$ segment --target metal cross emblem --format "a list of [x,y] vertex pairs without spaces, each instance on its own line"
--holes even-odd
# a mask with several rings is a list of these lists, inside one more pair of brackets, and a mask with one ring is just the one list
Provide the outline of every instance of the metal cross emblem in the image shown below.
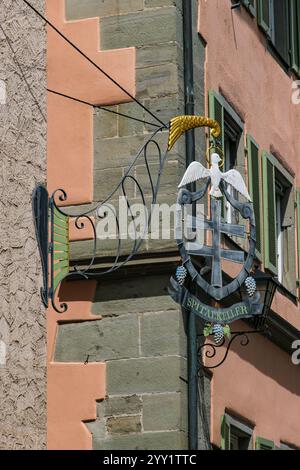
[[[221,247],[221,233],[235,236],[245,238],[245,227],[242,225],[237,225],[225,223],[222,223],[221,218],[221,208],[222,200],[211,197],[211,220],[204,220],[204,230],[210,230],[213,232],[212,239],[212,246],[202,246],[196,249],[189,250],[187,254],[197,256],[212,256],[212,262],[211,285],[217,288],[222,288],[222,273],[221,260],[224,259],[239,263],[244,263],[245,260],[243,251],[226,249]],[[193,222],[196,222],[196,227],[199,226],[199,221],[193,217]],[[203,228],[203,221],[201,221],[201,225]]]

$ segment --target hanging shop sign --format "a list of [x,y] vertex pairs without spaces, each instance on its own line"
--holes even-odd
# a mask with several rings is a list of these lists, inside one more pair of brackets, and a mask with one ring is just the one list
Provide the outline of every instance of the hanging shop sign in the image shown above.
[[[200,162],[192,162],[186,171],[179,186],[176,223],[177,242],[182,261],[182,265],[178,267],[175,277],[171,279],[171,284],[169,290],[171,297],[186,310],[193,312],[207,322],[206,331],[214,330],[215,326],[224,330],[224,326],[238,319],[243,319],[262,314],[262,305],[260,301],[260,295],[256,290],[255,278],[251,275],[254,259],[256,235],[254,214],[252,202],[241,174],[233,169],[223,173],[224,157],[222,149],[217,145],[212,145],[208,150],[207,159],[209,163],[209,168],[205,168]],[[220,129],[215,121],[195,116],[180,116],[171,120],[170,127],[169,150],[182,133],[192,128],[206,126],[212,127],[212,137],[218,137]],[[224,245],[223,234],[237,238],[247,238],[246,228],[247,224],[249,228],[248,235],[248,246],[246,250],[238,249],[229,249]],[[222,260],[241,264],[241,270],[235,278],[226,283],[223,279]],[[245,287],[243,300],[226,308],[214,304],[219,302],[240,290],[243,285]],[[227,223],[223,215],[225,203],[239,218],[245,220],[245,224]],[[203,204],[204,198],[210,195],[210,215],[201,219],[196,215],[202,211],[197,209],[197,204]],[[203,183],[201,189],[193,192],[185,187],[198,180]],[[182,222],[188,228],[189,234],[194,233],[194,243],[187,238],[182,230]],[[200,298],[201,292],[210,298],[214,305],[205,305]],[[232,195],[240,193],[246,201],[242,203]],[[193,215],[187,215],[190,211],[185,210],[186,206],[194,206]],[[211,244],[200,243],[196,240],[209,239]],[[227,183],[231,189],[225,188]],[[204,236],[198,233],[205,232]],[[197,289],[199,294],[194,294]]]
[[196,315],[209,322],[224,324],[228,324],[240,319],[245,319],[255,315],[261,315],[262,311],[263,305],[259,303],[259,295],[256,291],[256,294],[242,302],[237,303],[229,307],[225,308],[215,307],[209,306],[201,302],[198,297],[192,294],[183,286],[182,286],[172,278],[171,280],[172,292],[171,297],[186,310],[190,310]]

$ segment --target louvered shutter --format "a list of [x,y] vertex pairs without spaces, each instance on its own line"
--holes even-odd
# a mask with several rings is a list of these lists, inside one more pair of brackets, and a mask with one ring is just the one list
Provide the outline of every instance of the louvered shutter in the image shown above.
[[259,437],[256,438],[256,442],[255,449],[258,450],[275,450],[275,445],[273,441],[269,440]]
[[300,73],[300,5],[297,0],[291,0],[290,19],[290,26],[291,32],[290,30],[291,44],[291,67],[296,73]]
[[258,145],[249,134],[247,137],[248,171],[249,181],[249,187],[250,195],[252,199],[254,208],[256,228],[256,255],[261,261],[262,257],[262,222],[261,218],[262,206],[262,195],[261,172],[261,164]]
[[270,35],[270,1],[268,0],[257,0],[257,11],[258,23],[261,28],[269,35]]
[[209,115],[211,118],[216,120],[220,124],[221,130],[221,134],[217,139],[220,143],[221,147],[224,148],[224,108],[221,102],[214,91],[209,91]]
[[277,274],[277,243],[276,220],[275,188],[275,168],[272,162],[272,157],[263,150],[262,157],[262,167],[263,199],[263,204],[264,208],[263,212],[264,216],[264,263],[266,268],[271,270],[273,274]]
[[221,446],[222,450],[230,450],[230,424],[227,422],[226,417],[224,414],[222,418],[221,429]]
[[289,21],[289,13],[290,9],[289,6],[289,2],[284,1],[280,0],[273,0],[274,31],[274,34],[272,34],[272,40],[277,51],[286,64],[289,65],[290,61],[290,56]]
[[284,207],[285,205],[284,215],[282,223],[283,233],[283,248],[284,252],[283,271],[283,284],[287,289],[290,292],[296,295],[296,270],[295,241],[295,196],[294,187],[292,186],[286,192],[284,200]]
[[[220,145],[224,152],[224,109],[223,105],[214,91],[210,90],[209,93],[209,117],[210,117],[215,120],[220,124],[221,129],[221,133],[217,140],[218,140]],[[223,201],[221,209],[221,214],[222,218],[224,217],[225,209],[225,204],[224,197],[222,201]]]

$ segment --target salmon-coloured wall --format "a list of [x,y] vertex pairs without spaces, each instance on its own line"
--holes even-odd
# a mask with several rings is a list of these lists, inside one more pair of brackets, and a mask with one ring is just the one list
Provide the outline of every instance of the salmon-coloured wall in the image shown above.
[[[231,0],[199,0],[198,31],[206,42],[205,80],[206,98],[209,88],[221,93],[242,118],[245,124],[245,133],[251,133],[262,149],[269,151],[271,146],[282,156],[287,165],[296,175],[296,184],[300,186],[300,133],[298,132],[300,120],[300,105],[292,105],[292,80],[282,69],[267,50],[264,36],[257,26],[256,21],[244,8],[231,10]],[[255,434],[274,440],[279,444],[279,439],[300,445],[300,423],[298,418],[300,387],[300,379],[298,369],[293,365],[289,356],[263,337],[250,337],[250,344],[245,348],[238,347],[239,354],[232,351],[223,365],[214,371],[212,382],[212,439],[215,444],[220,445],[221,419],[225,406],[231,408],[237,413],[257,423]],[[273,309],[300,330],[300,307],[278,292],[273,304]],[[245,330],[245,325],[240,324],[240,328]],[[240,329],[236,323],[234,329]],[[208,113],[208,102],[206,108]]]
[[[221,420],[225,407],[240,416],[251,421],[255,424],[254,433],[254,443],[257,436],[273,440],[278,447],[281,441],[300,446],[300,426],[299,415],[300,393],[300,380],[299,367],[292,364],[290,356],[261,335],[249,334],[250,343],[244,347],[240,345],[239,339],[236,340],[225,362],[213,372],[212,385],[211,418],[212,425],[211,430],[212,443],[221,446]],[[241,322],[235,322],[234,331],[245,331],[245,325]],[[222,356],[221,350],[218,358]]]
[[[48,93],[47,104],[48,130],[47,140],[48,144],[47,179],[49,193],[58,188],[63,188],[68,194],[67,204],[77,204],[88,203],[93,200],[93,108],[59,96]],[[118,88],[85,59],[52,29],[48,26],[47,33],[47,88],[95,104],[112,104],[130,101],[128,96]],[[131,48],[109,51],[99,51],[99,18],[65,22],[65,0],[47,0],[47,17],[58,29],[87,55],[133,95],[135,94],[135,49]]]
[[[105,398],[106,382],[105,364],[97,363],[82,364],[72,363],[54,363],[53,357],[57,325],[59,321],[99,320],[99,316],[95,317],[90,314],[96,282],[68,282],[60,292],[61,300],[66,301],[69,307],[65,314],[57,314],[51,306],[47,311],[47,358],[48,362],[47,389],[47,409],[48,413],[47,442],[47,449],[69,449],[86,450],[92,448],[92,436],[83,422],[96,419],[96,400]],[[52,94],[48,92],[47,103],[47,183],[49,194],[58,188],[63,188],[68,194],[67,205],[89,203],[93,201],[93,108]],[[121,91],[84,59],[48,26],[47,33],[47,88],[96,104],[113,104],[129,101],[128,96]],[[46,13],[49,20],[95,62],[121,84],[130,94],[135,95],[135,48],[108,51],[99,51],[99,18],[69,22],[65,22],[65,0],[48,0]],[[85,222],[86,229],[76,230],[73,219],[70,224],[70,236],[73,240],[93,238],[91,227]]]
[[92,449],[92,436],[82,421],[96,420],[96,400],[105,399],[106,382],[105,363],[89,363],[85,364],[73,363],[57,363],[53,361],[57,326],[58,322],[90,321],[99,320],[99,316],[95,316],[90,313],[96,286],[96,281],[77,281],[75,285],[71,282],[64,283],[58,292],[57,305],[61,302],[66,302],[69,308],[64,314],[59,314],[50,306],[47,311],[47,450],[87,450]]

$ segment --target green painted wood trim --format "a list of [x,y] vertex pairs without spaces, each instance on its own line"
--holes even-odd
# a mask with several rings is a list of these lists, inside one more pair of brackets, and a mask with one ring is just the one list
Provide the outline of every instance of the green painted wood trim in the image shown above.
[[54,276],[53,285],[54,291],[55,291],[59,284],[66,276],[69,272],[69,268],[67,267],[60,271]]
[[67,233],[65,236],[61,236],[55,233],[53,234],[54,242],[57,242],[63,244],[68,244],[69,239],[68,241]]
[[271,154],[267,154],[269,159],[274,166],[284,177],[293,187],[294,184],[294,178],[282,164],[277,160],[275,156]]
[[65,268],[69,268],[69,262],[68,258],[64,260],[60,260],[55,263],[54,264],[54,271],[63,270]]
[[298,74],[300,73],[300,4],[297,8],[297,0],[290,0],[290,12],[291,44],[291,66],[294,71]]
[[275,443],[272,441],[261,437],[257,437],[256,440],[255,445],[255,449],[258,450],[268,450],[261,447],[266,447],[270,450],[275,450]]
[[60,235],[64,237],[68,237],[68,232],[67,228],[60,228],[56,226],[54,226],[53,229],[55,234]]
[[68,260],[69,259],[68,256],[68,250],[64,251],[66,252],[54,252],[53,255],[54,261],[60,260],[60,261],[64,260]]
[[221,449],[224,450],[229,450],[230,444],[229,446],[230,440],[230,426],[226,419],[226,415],[224,415],[222,416],[221,425]]
[[66,229],[68,226],[68,220],[63,220],[59,218],[55,215],[54,216],[54,224],[59,227],[64,228]]
[[[209,90],[208,96],[209,104],[209,117],[219,122],[221,129],[221,136],[219,136],[217,140],[219,140],[224,153],[224,110],[223,101],[222,97],[212,90]],[[225,211],[225,199],[223,196],[222,201],[221,214],[223,220]],[[214,149],[210,152],[213,153]]]
[[[275,206],[276,208],[275,199],[275,173],[273,161],[275,159],[264,150],[262,153],[262,173],[263,195],[263,212],[264,218],[263,222],[264,246],[264,262],[265,268],[269,269],[275,276],[278,272],[277,267],[270,261],[269,256],[269,252],[270,242],[269,237],[270,219],[269,215],[268,190],[268,177],[267,164],[269,160],[273,166],[273,174],[272,176],[274,188],[274,212],[276,217]],[[274,222],[276,231],[276,218]],[[277,240],[274,241],[277,243]]]
[[68,216],[63,214],[55,207],[54,208],[54,214],[57,218],[63,220],[61,221],[65,221],[69,218]]
[[269,10],[269,14],[267,15],[266,16],[263,7],[263,3],[267,0],[257,0],[257,16],[258,24],[265,33],[269,36],[270,36],[270,8]]
[[[221,127],[221,145],[223,149],[224,147],[224,107],[221,98],[217,93],[212,90],[209,90],[209,117],[218,121]],[[216,110],[216,105],[220,106],[221,115],[220,117]]]
[[69,246],[65,244],[62,244],[54,243],[54,253],[69,253]]
[[[258,144],[250,134],[247,134],[247,150],[248,172],[248,183],[250,195],[253,201],[254,190],[258,188],[259,200],[259,210],[258,208],[259,216],[259,229],[258,229],[256,221],[256,230],[259,230],[259,236],[260,238],[261,250],[256,249],[255,254],[258,259],[262,262],[263,256],[263,247],[264,243],[263,238],[263,222],[262,215],[263,211],[262,196],[262,178],[261,161],[261,157]],[[253,176],[253,167],[252,144],[257,148],[258,156],[258,163],[259,179],[258,184],[255,189],[255,184]]]

